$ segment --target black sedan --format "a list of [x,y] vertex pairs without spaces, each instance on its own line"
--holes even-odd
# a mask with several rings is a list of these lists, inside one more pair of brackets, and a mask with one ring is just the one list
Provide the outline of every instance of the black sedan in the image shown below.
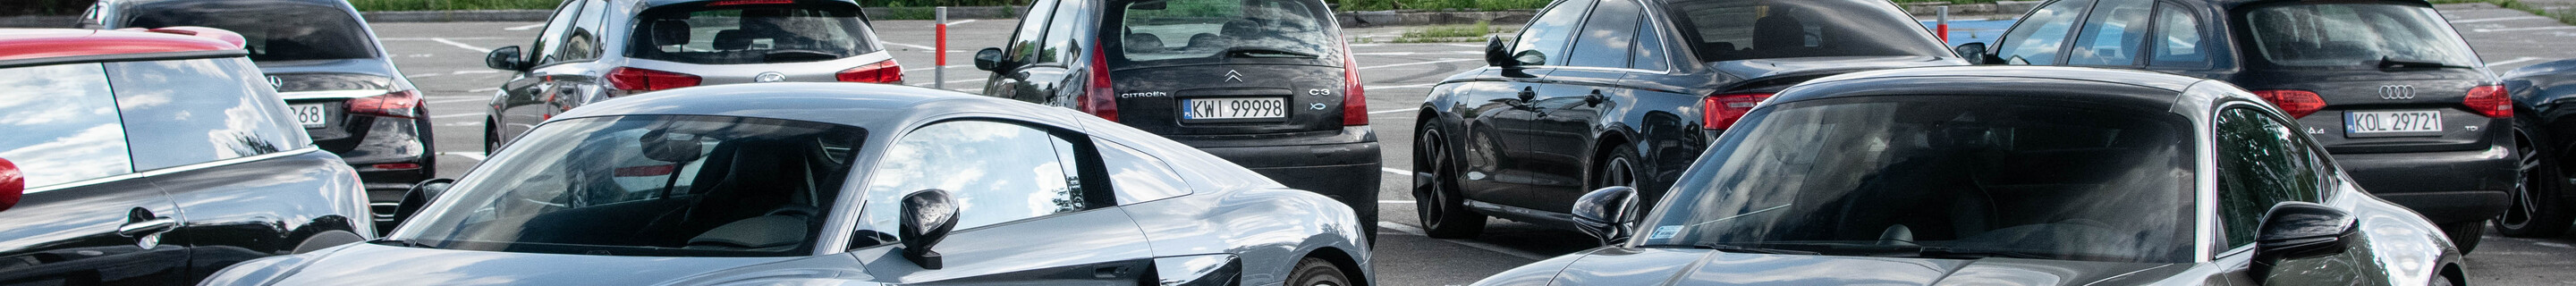
[[2502,235],[2516,237],[2555,237],[2567,231],[2576,219],[2576,188],[2570,185],[2568,169],[2563,164],[2576,157],[2569,157],[2570,151],[2576,151],[2576,130],[2576,107],[2568,106],[2576,103],[2576,60],[2563,60],[2528,66],[2510,71],[2504,77],[2505,86],[2516,105],[2514,139],[2522,180],[2511,193],[2513,203],[2493,223]]
[[834,83],[765,83],[678,89],[594,104],[554,117],[452,184],[425,182],[404,208],[420,210],[387,238],[298,256],[252,261],[216,274],[206,285],[469,284],[574,285],[1268,285],[1369,285],[1369,253],[1353,210],[1319,194],[1288,188],[1234,164],[1169,140],[1074,111],[940,90],[893,85]]
[[[400,73],[370,27],[347,2],[338,0],[238,0],[216,1],[170,0],[100,0],[82,21],[83,27],[104,29],[203,26],[239,32],[245,37],[250,59],[258,65],[268,84],[285,99],[296,123],[308,133],[317,146],[339,155],[357,169],[370,194],[375,221],[386,222],[395,202],[410,183],[434,177],[436,163],[430,117],[420,92]],[[379,223],[380,227],[389,229],[393,223]]]
[[1483,285],[1899,285],[2456,285],[2465,279],[2459,251],[2423,216],[2364,192],[2290,116],[2251,93],[2222,82],[2158,73],[2081,68],[1963,67],[1863,72],[1819,79],[1786,90],[1753,109],[1705,152],[1660,203],[1648,211],[1634,188],[1610,186],[1572,201],[1577,224],[1611,245],[1526,265],[1478,282]]
[[1414,192],[1423,228],[1434,238],[1463,238],[1478,235],[1487,215],[1542,224],[1565,225],[1566,203],[1590,188],[1634,185],[1649,199],[1659,197],[1717,132],[1725,129],[1752,106],[1787,86],[1833,74],[1887,68],[1967,65],[1944,51],[1941,43],[1891,2],[1876,0],[1562,0],[1541,11],[1512,44],[1490,41],[1486,57],[1490,67],[1459,73],[1438,84],[1421,107],[1416,126]]

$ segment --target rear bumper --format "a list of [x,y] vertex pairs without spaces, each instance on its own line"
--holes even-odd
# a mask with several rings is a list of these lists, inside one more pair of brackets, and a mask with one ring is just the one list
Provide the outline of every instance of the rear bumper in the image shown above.
[[2512,154],[2506,147],[2497,146],[2485,150],[2445,152],[2333,154],[2337,162],[2363,189],[2383,199],[2415,211],[2436,223],[2447,223],[2485,220],[2501,214],[2509,203],[2508,192],[2518,175]]
[[1289,187],[1318,193],[1350,205],[1364,217],[1373,217],[1382,175],[1381,150],[1372,130],[1365,126],[1345,127],[1341,134],[1325,137],[1248,139],[1242,140],[1191,140],[1183,137],[1175,140],[1244,167]]

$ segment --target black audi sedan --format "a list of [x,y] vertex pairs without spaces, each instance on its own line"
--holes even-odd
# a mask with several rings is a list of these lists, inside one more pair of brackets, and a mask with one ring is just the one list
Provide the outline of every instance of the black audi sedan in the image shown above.
[[1382,167],[1379,143],[1369,121],[1364,88],[1331,10],[1321,0],[1037,0],[1023,17],[1007,46],[983,49],[975,55],[976,67],[992,72],[982,90],[983,95],[1073,109],[1174,140],[1228,160],[1292,187],[1324,194],[1356,208],[1370,233],[1376,233],[1377,205]]
[[1750,110],[1686,171],[1660,204],[1649,205],[1632,187],[1607,187],[1570,201],[1581,228],[1611,244],[1505,271],[1476,285],[2459,285],[2465,283],[2461,254],[2424,216],[2365,192],[2290,115],[2251,93],[2220,81],[2149,72],[2065,67],[1949,67],[1863,72],[1819,79],[1787,89]]
[[296,123],[324,150],[335,153],[357,168],[371,195],[376,221],[384,221],[401,193],[414,182],[434,177],[437,158],[429,115],[421,94],[394,65],[388,53],[384,51],[372,29],[347,2],[336,0],[99,0],[80,22],[84,28],[110,29],[185,26],[212,27],[240,33],[246,40],[249,57],[265,75],[266,83],[285,99]]
[[2512,202],[2493,224],[2501,235],[2514,237],[2555,237],[2567,231],[2576,219],[2576,186],[2569,185],[2571,174],[2565,163],[2576,157],[2568,157],[2576,143],[2576,117],[2570,104],[2576,104],[2576,60],[2562,60],[2528,66],[2507,72],[2503,77],[2504,86],[2515,103],[2514,148],[2519,158],[2518,168],[2523,179],[2510,194]]
[[2058,0],[2039,5],[2000,37],[1990,51],[1983,43],[1963,44],[1956,52],[1991,64],[2078,66],[2149,70],[2220,80],[2249,89],[2297,119],[2302,132],[2313,136],[2373,194],[2420,212],[2438,223],[2463,250],[2474,250],[2487,222],[2503,212],[2518,181],[2511,132],[2515,110],[2501,85],[2447,21],[2428,2],[2412,0],[2361,1],[2147,0]]
[[1163,138],[1073,111],[961,93],[898,85],[839,83],[767,83],[684,88],[602,102],[556,116],[452,183],[427,181],[404,209],[416,211],[388,238],[300,255],[246,262],[217,274],[203,285],[1209,285],[1373,285],[1368,250],[1354,211],[1324,196],[1286,187],[1234,164]]
[[243,47],[243,37],[228,31],[199,27],[174,27],[154,30],[0,29],[0,199],[0,285],[189,285],[224,267],[251,259],[312,251],[359,241],[376,236],[358,173],[338,156],[320,150],[287,110],[288,104],[266,83]]
[[1413,193],[1424,229],[1434,238],[1465,238],[1479,234],[1487,216],[1565,227],[1568,202],[1586,190],[1606,186],[1637,186],[1650,202],[1669,186],[1716,134],[1732,125],[1750,108],[1785,87],[1816,78],[1848,72],[1890,68],[1967,65],[1944,51],[1940,42],[1891,2],[1875,0],[1562,0],[1548,6],[1510,43],[1490,41],[1486,53],[1487,68],[1463,72],[1439,82],[1420,107],[1415,137]]

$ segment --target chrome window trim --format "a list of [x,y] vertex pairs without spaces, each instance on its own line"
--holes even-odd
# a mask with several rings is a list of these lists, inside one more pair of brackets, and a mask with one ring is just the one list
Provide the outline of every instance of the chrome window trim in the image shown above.
[[[1630,63],[1630,70],[1645,71],[1651,73],[1667,75],[1674,74],[1680,66],[1673,63],[1676,55],[1673,51],[1673,39],[1677,39],[1675,34],[1666,33],[1668,27],[1661,20],[1668,18],[1662,14],[1662,9],[1656,9],[1660,5],[1649,5],[1659,3],[1648,3],[1644,1],[1638,1],[1642,11],[1640,21],[1651,27],[1638,32],[1641,33],[1653,33],[1657,35],[1658,46],[1664,58],[1664,70],[1652,70],[1634,69],[1635,60],[1633,54]],[[1696,61],[1695,57],[1684,62]]]
[[319,151],[318,147],[308,146],[302,148],[251,156],[238,157],[144,171],[56,184],[26,189],[24,194],[33,194],[63,189],[82,187],[111,182],[176,173],[262,160],[299,155]]

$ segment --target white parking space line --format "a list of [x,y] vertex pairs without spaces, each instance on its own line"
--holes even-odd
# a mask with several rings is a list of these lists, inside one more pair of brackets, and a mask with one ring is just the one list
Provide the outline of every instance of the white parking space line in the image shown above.
[[496,88],[479,88],[477,89],[469,90],[466,92],[490,92],[497,91],[500,89]]
[[1403,85],[1385,86],[1370,86],[1364,87],[1364,90],[1393,89],[1406,88],[1427,88],[1435,85],[1438,83],[1426,83],[1424,84]]
[[1450,62],[1473,61],[1481,59],[1446,59],[1442,60],[1437,60],[1427,61],[1408,63],[1361,67],[1362,70],[1380,68],[1404,66],[1421,65],[1443,63]]
[[496,73],[500,71],[494,70],[462,70],[460,71],[456,71],[444,74],[432,73],[427,73],[410,75],[406,75],[407,78],[415,78],[430,77],[450,75],[481,74]]
[[546,24],[542,23],[528,25],[504,28],[504,30],[513,31],[521,31],[530,30],[543,27]]
[[2495,32],[2529,31],[2542,30],[2576,29],[2576,26],[2552,26],[2548,27],[2536,27],[2514,28],[2484,29],[2474,29],[2473,31],[2482,33]]
[[[981,81],[985,79],[969,79],[965,80],[956,80],[944,82],[945,83],[960,83]],[[930,83],[916,83],[910,85],[921,87],[927,87],[933,85]]]
[[978,21],[978,19],[966,19],[968,20],[963,20],[951,22],[948,23],[948,25],[953,26],[963,24],[970,23]]
[[936,49],[935,47],[920,45],[901,43],[882,41],[879,42],[888,45],[894,45],[914,48],[924,50],[932,50]]
[[1412,175],[1413,173],[1412,171],[1399,169],[1389,168],[1382,167],[1382,171],[1387,173],[1399,175]]
[[2524,62],[2539,60],[2543,60],[2547,58],[2531,57],[2522,57],[2504,61],[2488,62],[2487,65],[2492,66],[2505,65]]
[[2476,19],[2456,20],[2448,21],[2453,24],[2466,23],[2473,23],[2498,21],[2521,20],[2544,19],[2551,19],[2547,17],[2537,16],[2521,16],[2517,17],[2510,17],[2492,18]]
[[457,47],[484,53],[489,53],[492,49],[478,47],[442,38],[432,38],[430,40]]
[[1445,45],[1463,47],[1476,47],[1481,48],[1486,46],[1482,44],[1463,44],[1453,43],[1451,44],[1443,44]]
[[487,159],[485,154],[482,152],[442,152],[441,155],[449,155],[468,158],[477,161],[483,161]]
[[[925,67],[921,68],[904,69],[904,71],[910,72],[911,71],[923,71],[932,70],[937,67]],[[966,64],[964,65],[950,65],[945,67],[954,68],[971,68],[975,67],[971,64]]]
[[1381,114],[1400,113],[1404,112],[1415,111],[1412,109],[1396,109],[1392,110],[1372,111],[1367,114]]
[[427,100],[426,102],[433,104],[462,103],[460,102],[474,102],[487,101],[487,99],[475,98],[457,98],[455,99],[433,100]]
[[[1476,241],[1464,240],[1435,239],[1435,240],[1453,243],[1460,245],[1533,260],[1543,260],[1549,258],[1549,256],[1513,249]],[[1389,222],[1381,222],[1377,225],[1383,229],[1390,230],[1412,235],[1423,236],[1424,231],[1415,227]]]
[[1377,203],[1384,204],[1411,204],[1416,203],[1416,201],[1408,200],[1382,200]]
[[485,114],[477,113],[470,113],[468,114],[456,114],[442,115],[432,116],[433,119],[462,118],[463,117],[477,117],[482,116]]
[[2542,246],[2561,248],[2576,248],[2576,246],[2572,246],[2568,244],[2561,243],[2545,242],[2537,242],[2534,244]]

